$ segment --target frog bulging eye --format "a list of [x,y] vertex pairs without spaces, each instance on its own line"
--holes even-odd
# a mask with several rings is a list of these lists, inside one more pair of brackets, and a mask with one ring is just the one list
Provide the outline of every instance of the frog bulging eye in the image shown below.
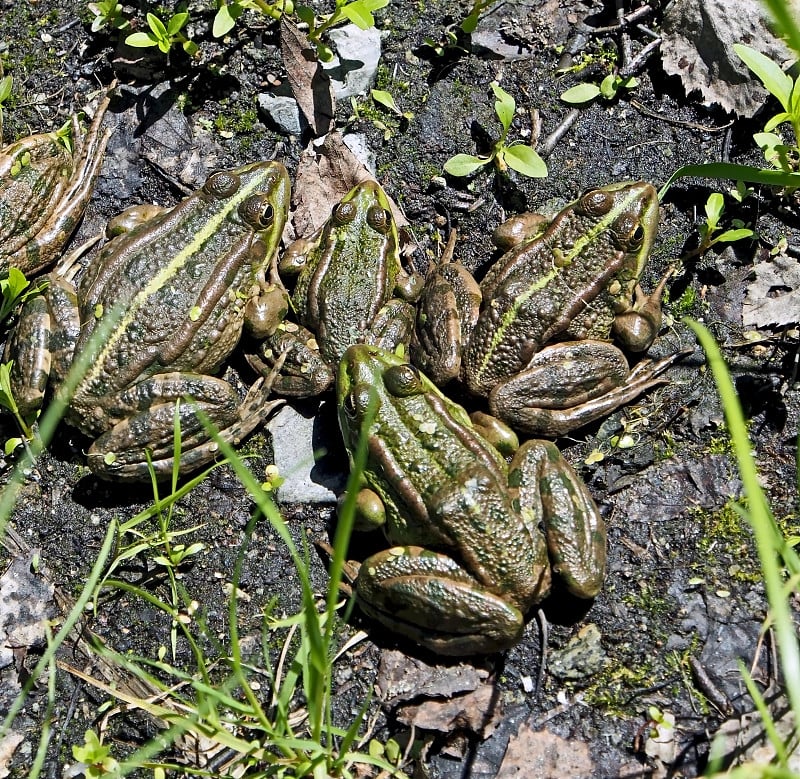
[[351,202],[342,202],[335,206],[332,213],[332,217],[335,222],[340,225],[348,224],[355,219],[357,212],[356,206]]
[[369,208],[367,212],[367,222],[372,229],[383,235],[387,234],[390,230],[392,221],[392,217],[390,212],[378,205],[374,205]]
[[231,196],[237,191],[240,185],[240,180],[238,176],[228,171],[218,171],[209,176],[202,188],[205,193],[217,199],[223,199]]
[[387,389],[391,394],[397,397],[408,397],[422,392],[423,390],[419,372],[414,366],[407,364],[396,366],[391,366],[384,371],[384,382]]
[[614,223],[611,228],[611,232],[618,247],[625,251],[636,251],[641,247],[645,239],[646,233],[644,227],[638,217],[632,214],[623,214]]
[[602,189],[595,189],[584,192],[579,199],[576,208],[586,214],[592,216],[602,216],[608,213],[611,209],[614,202],[614,198],[612,194]]
[[273,224],[274,218],[274,209],[267,195],[261,194],[256,194],[249,197],[240,204],[238,211],[241,218],[249,225],[258,230],[263,230],[268,228]]

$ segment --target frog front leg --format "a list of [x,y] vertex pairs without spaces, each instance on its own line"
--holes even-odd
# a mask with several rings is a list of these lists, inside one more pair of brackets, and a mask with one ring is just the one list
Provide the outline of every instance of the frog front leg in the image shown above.
[[[264,340],[259,355],[247,355],[248,362],[259,374],[266,376],[271,374],[278,359],[283,355],[283,364],[273,380],[272,386],[276,394],[292,397],[311,397],[321,394],[331,387],[335,379],[335,370],[341,355],[331,349],[323,355],[318,342],[331,343],[335,341],[323,329],[316,338],[311,331],[301,325],[286,321],[278,327],[276,331]],[[351,339],[345,343],[345,348],[353,343],[365,342],[392,351],[400,345],[407,346],[410,340],[414,322],[414,307],[401,299],[390,299],[376,314],[368,330],[351,333]]]
[[168,478],[172,473],[174,462],[174,421],[177,402],[180,427],[180,474],[188,473],[214,460],[218,453],[218,446],[209,436],[197,413],[202,412],[225,440],[235,445],[251,432],[280,401],[268,400],[272,387],[263,379],[253,384],[243,402],[229,382],[212,376],[176,372],[155,375],[100,401],[75,398],[70,414],[85,415],[90,407],[96,407],[95,415],[102,413],[119,420],[95,440],[89,450],[87,458],[90,469],[103,478],[127,481],[142,480],[148,473],[147,452],[158,479]]
[[414,546],[391,548],[371,556],[361,564],[355,586],[359,605],[364,613],[394,631],[437,653],[452,656],[489,653],[502,650],[516,643],[521,637],[525,619],[518,609],[484,587],[451,557]]
[[45,277],[46,285],[43,293],[28,300],[23,306],[17,323],[11,333],[6,346],[4,361],[12,361],[11,382],[12,393],[23,417],[33,416],[41,408],[48,385],[62,383],[72,364],[76,345],[80,332],[80,318],[76,292],[73,284],[54,272]]
[[682,356],[680,352],[657,361],[643,360],[631,371],[623,353],[609,342],[586,340],[546,347],[534,355],[526,369],[498,383],[489,394],[489,403],[492,413],[520,431],[531,434],[558,437],[598,419],[635,398],[647,389],[665,381],[662,375],[666,369]]

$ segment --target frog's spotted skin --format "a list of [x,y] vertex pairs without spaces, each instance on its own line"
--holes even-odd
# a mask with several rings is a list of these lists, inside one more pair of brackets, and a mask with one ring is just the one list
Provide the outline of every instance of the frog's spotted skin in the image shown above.
[[[483,434],[487,423],[484,414],[479,429],[459,406],[446,399],[422,373],[392,353],[366,344],[349,348],[340,365],[337,383],[340,425],[352,459],[362,433],[369,437],[364,483],[357,500],[361,524],[382,525],[392,548],[369,557],[360,567],[355,587],[363,611],[392,629],[441,654],[462,655],[496,651],[515,643],[522,634],[525,613],[548,594],[552,570],[577,597],[593,598],[601,588],[605,569],[606,543],[604,524],[588,491],[552,443],[530,440],[517,449],[509,465]],[[506,430],[506,442],[516,444],[515,436]]]
[[81,133],[77,117],[72,120],[72,151],[52,134],[40,134],[29,136],[0,149],[0,274],[5,274],[10,267],[16,267],[27,275],[32,275],[54,263],[80,220],[91,196],[111,130],[101,130],[101,124],[109,103],[108,96],[98,106],[92,123],[85,135]]
[[77,289],[68,278],[72,269],[62,268],[51,274],[45,294],[26,305],[6,355],[14,358],[13,386],[24,413],[35,409],[41,402],[48,376],[60,385],[76,358],[92,351],[87,372],[80,379],[66,413],[67,421],[95,439],[88,456],[89,467],[104,478],[148,479],[147,449],[159,477],[167,477],[172,471],[174,403],[181,400],[182,472],[188,472],[213,459],[217,450],[194,412],[199,406],[228,440],[238,441],[261,421],[273,404],[267,401],[269,388],[257,383],[241,403],[232,385],[213,376],[238,343],[242,328],[257,300],[272,293],[263,276],[278,247],[289,201],[289,179],[285,168],[278,162],[262,162],[212,174],[202,188],[171,209],[153,216],[110,241],[86,269]]
[[632,373],[622,352],[610,343],[612,337],[632,352],[648,349],[661,325],[660,300],[666,276],[651,295],[645,296],[638,284],[653,244],[658,222],[657,191],[646,182],[627,182],[590,190],[548,222],[540,218],[532,221],[532,234],[523,238],[520,230],[509,232],[515,244],[494,264],[479,286],[457,263],[445,263],[428,279],[420,304],[412,357],[440,385],[458,376],[474,394],[488,397],[491,411],[513,427],[530,434],[561,435],[606,414],[659,381],[662,373],[678,355],[653,363],[642,361]]

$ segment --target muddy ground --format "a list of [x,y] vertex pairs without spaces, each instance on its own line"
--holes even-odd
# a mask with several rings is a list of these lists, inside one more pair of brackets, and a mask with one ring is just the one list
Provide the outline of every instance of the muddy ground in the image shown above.
[[[608,418],[558,442],[588,485],[608,522],[610,562],[605,590],[582,614],[555,595],[544,607],[550,621],[547,668],[541,689],[534,693],[543,648],[537,622],[531,620],[522,643],[500,656],[473,660],[497,687],[486,717],[495,726],[480,734],[439,721],[415,732],[427,750],[417,776],[490,777],[497,775],[509,739],[540,730],[553,735],[549,745],[525,741],[528,758],[550,751],[563,768],[536,775],[560,775],[570,755],[576,761],[572,776],[695,776],[704,769],[710,738],[724,719],[749,709],[737,663],[741,658],[763,684],[771,680],[770,646],[757,643],[766,605],[749,530],[727,503],[741,492],[716,392],[695,339],[679,318],[687,314],[705,322],[721,342],[745,406],[761,475],[778,519],[795,533],[796,335],[767,333],[753,346],[743,336],[741,307],[752,266],[784,235],[795,248],[800,240],[796,214],[771,193],[762,190],[728,213],[754,225],[762,237],[679,264],[678,259],[694,245],[699,214],[715,183],[692,181],[675,185],[662,204],[662,225],[642,286],[650,290],[671,264],[679,268],[667,286],[666,324],[650,353],[656,357],[688,348],[694,351],[669,373],[669,381]],[[503,31],[503,55],[464,41],[439,56],[422,38],[445,39],[445,28],[464,17],[465,7],[451,2],[393,3],[377,17],[385,33],[377,86],[391,92],[410,120],[399,119],[362,99],[357,116],[348,100],[337,104],[337,126],[364,134],[375,157],[378,179],[404,210],[419,248],[413,258],[422,271],[452,225],[462,237],[456,255],[479,275],[495,255],[488,236],[505,215],[528,209],[552,213],[586,187],[624,179],[645,179],[660,185],[682,164],[723,159],[757,163],[751,136],[763,123],[738,120],[685,96],[679,78],[665,76],[656,53],[637,73],[639,86],[619,100],[586,105],[547,158],[550,175],[538,181],[488,170],[470,180],[441,178],[442,163],[455,153],[485,151],[486,140],[498,131],[489,84],[497,79],[524,110],[516,118],[510,138],[531,130],[531,110],[540,111],[542,138],[552,132],[571,110],[558,97],[567,86],[598,75],[556,77],[561,47],[574,36],[582,18],[595,27],[614,23],[614,13],[601,5],[504,3],[486,28]],[[120,82],[106,122],[117,130],[76,244],[127,205],[152,200],[168,206],[202,182],[208,171],[277,155],[293,174],[306,141],[268,128],[255,97],[286,78],[275,25],[254,17],[220,42],[207,34],[210,9],[192,6],[191,30],[203,53],[198,63],[178,52],[132,66],[114,34],[90,32],[91,13],[82,5],[46,0],[33,4],[2,2],[0,54],[6,72],[14,77],[14,98],[4,106],[4,139],[56,128],[116,77]],[[128,520],[153,500],[149,485],[129,487],[101,482],[87,473],[82,454],[89,442],[63,425],[53,445],[29,474],[10,522],[26,544],[40,551],[40,569],[68,598],[79,593],[111,519]],[[253,507],[238,479],[223,466],[179,503],[173,527],[203,526],[188,537],[208,546],[182,574],[181,584],[200,604],[209,633],[225,638],[225,589]],[[285,546],[265,522],[251,536],[240,583],[240,633],[254,634],[267,599],[278,596],[278,611],[296,611],[300,596]],[[411,657],[434,660],[355,617],[343,635],[359,627],[370,631],[370,640],[337,662],[334,680],[336,718],[346,724],[374,685],[377,668],[395,646]],[[121,595],[103,605],[90,627],[117,650],[153,657],[168,640],[169,621],[157,609]],[[45,771],[56,777],[97,717],[104,695],[61,671]],[[284,510],[295,539],[328,540],[335,520],[332,505],[293,505]],[[25,776],[39,734],[44,687],[39,686],[14,726],[27,735],[11,762],[11,776]],[[675,716],[675,749],[650,758],[643,751],[650,706]],[[154,733],[151,721],[121,717],[105,738],[123,752]],[[372,697],[376,736],[382,740],[408,731],[391,707]],[[248,464],[260,481],[271,458],[269,437],[262,429],[247,442]],[[326,587],[325,559],[312,550],[312,579],[319,593]],[[587,52],[621,45],[619,33],[588,40]],[[242,360],[233,358],[230,377],[253,380]],[[621,432],[631,433],[635,446],[619,450],[610,441]],[[643,32],[631,30],[634,53],[651,41]],[[352,555],[357,556],[375,541],[356,538]],[[31,668],[41,647],[30,647],[26,663]],[[178,660],[189,663],[187,646],[178,644]],[[128,575],[148,575],[140,559]],[[599,462],[586,462],[596,448],[605,454]],[[645,23],[658,30],[658,10]],[[172,129],[165,134],[158,121],[166,116]]]

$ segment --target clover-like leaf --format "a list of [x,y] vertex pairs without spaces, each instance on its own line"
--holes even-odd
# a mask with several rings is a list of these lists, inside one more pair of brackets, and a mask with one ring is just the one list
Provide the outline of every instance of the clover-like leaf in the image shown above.
[[503,153],[505,161],[510,168],[526,176],[533,178],[543,178],[547,176],[548,172],[546,164],[537,152],[529,146],[522,144],[517,144],[506,148]]
[[562,101],[571,104],[581,104],[589,102],[595,99],[601,94],[600,87],[595,84],[587,82],[583,82],[565,91],[560,97]]
[[508,130],[512,122],[516,108],[516,104],[514,99],[509,93],[504,90],[495,82],[492,82],[491,87],[497,99],[495,103],[495,111],[504,129],[504,135]]
[[483,158],[465,154],[457,154],[449,159],[444,165],[443,169],[452,176],[463,177],[469,175],[491,162],[493,156]]

